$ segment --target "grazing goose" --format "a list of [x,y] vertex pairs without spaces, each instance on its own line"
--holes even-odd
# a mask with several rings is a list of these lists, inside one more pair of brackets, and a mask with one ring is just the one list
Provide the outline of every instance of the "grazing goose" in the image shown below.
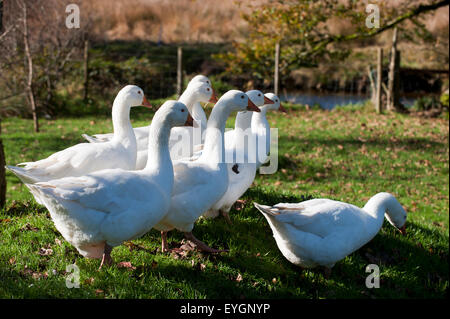
[[406,234],[405,226],[407,215],[402,206],[394,196],[388,193],[383,192],[377,194],[371,198],[362,209],[351,204],[327,199],[314,199],[294,204],[280,203],[273,206],[267,206],[254,203],[255,207],[263,214],[270,226],[279,249],[285,257],[293,264],[306,268],[312,268],[320,265],[330,268],[337,262],[369,242],[379,231],[382,226],[385,214],[388,221],[404,235]]
[[78,177],[69,177],[27,185],[35,196],[39,197],[49,211],[56,228],[68,242],[77,248],[81,255],[90,258],[102,258],[101,266],[112,261],[110,255],[112,248],[119,245],[124,241],[131,240],[141,236],[151,229],[166,213],[169,207],[173,183],[173,168],[168,147],[170,129],[174,126],[180,126],[188,120],[188,111],[185,105],[180,102],[172,101],[167,101],[155,114],[151,125],[149,129],[148,164],[143,170],[106,169]]
[[166,237],[167,232],[175,228],[185,233],[185,237],[195,243],[199,249],[208,252],[220,252],[211,248],[196,238],[192,233],[195,221],[216,202],[221,198],[227,189],[228,183],[227,165],[224,161],[224,133],[226,121],[231,112],[236,111],[248,110],[260,112],[258,108],[254,105],[245,93],[237,90],[231,90],[222,96],[214,107],[208,120],[204,147],[201,155],[196,161],[174,161],[174,175],[175,179],[170,208],[167,214],[154,228],[161,230],[162,240],[162,250],[167,252],[168,248]]
[[29,162],[17,164],[24,167],[6,166],[25,183],[33,183],[47,181],[68,176],[79,176],[103,169],[110,168],[121,168],[127,170],[135,169],[136,161],[136,156],[137,152],[135,135],[132,128],[129,115],[131,107],[142,105],[151,107],[144,95],[143,90],[134,85],[129,85],[121,89],[114,101],[112,109],[112,119],[114,131],[113,137],[110,141],[100,144],[81,143],[58,152],[45,159],[34,162]]

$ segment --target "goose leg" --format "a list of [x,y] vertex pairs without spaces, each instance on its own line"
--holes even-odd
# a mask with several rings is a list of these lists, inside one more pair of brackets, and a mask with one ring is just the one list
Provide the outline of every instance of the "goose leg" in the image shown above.
[[232,222],[229,216],[229,213],[226,211],[221,210],[221,213],[224,218],[225,218],[226,222],[230,225],[232,224]]
[[161,231],[162,245],[162,252],[164,253],[168,251],[169,251],[169,247],[167,241],[167,232],[165,231]]
[[184,234],[186,239],[190,240],[191,241],[197,245],[197,249],[209,253],[215,253],[228,252],[228,250],[219,250],[211,248],[201,241],[195,237],[192,233],[193,232],[185,232]]
[[111,265],[113,261],[110,254],[111,254],[113,247],[109,246],[106,242],[105,244],[104,251],[102,260],[100,265],[99,270],[101,270],[104,264],[109,265]]

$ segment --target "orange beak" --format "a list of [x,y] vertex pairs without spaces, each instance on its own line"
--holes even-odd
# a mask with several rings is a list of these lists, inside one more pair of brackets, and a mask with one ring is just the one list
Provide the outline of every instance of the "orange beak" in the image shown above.
[[190,126],[193,127],[194,123],[194,121],[191,115],[188,113],[187,119],[184,125],[186,126]]
[[400,228],[398,228],[398,229],[403,236],[406,236],[406,225],[405,225]]
[[261,111],[250,99],[249,97],[248,102],[247,110],[257,112],[261,112]]
[[283,107],[281,103],[280,102],[279,111],[284,113],[288,113],[286,109]]
[[270,99],[265,96],[264,97],[264,104],[274,104],[274,101]]
[[218,101],[216,94],[214,90],[215,89],[212,89],[212,93],[211,97],[209,101],[211,103],[217,103]]
[[152,106],[146,98],[145,96],[143,97],[142,106],[149,108],[152,108]]

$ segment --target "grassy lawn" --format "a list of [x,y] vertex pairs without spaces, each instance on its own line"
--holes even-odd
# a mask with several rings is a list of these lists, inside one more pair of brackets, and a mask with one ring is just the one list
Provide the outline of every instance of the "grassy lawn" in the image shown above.
[[[98,273],[99,261],[82,258],[63,238],[54,227],[46,208],[37,204],[27,190],[14,175],[8,172],[8,203],[0,215],[0,298],[65,297],[74,298],[441,298],[448,295],[449,277],[449,119],[429,119],[400,114],[377,115],[367,108],[346,107],[331,112],[291,106],[290,115],[268,114],[271,125],[279,129],[279,170],[274,175],[258,175],[253,186],[244,196],[246,204],[231,211],[232,226],[222,219],[197,221],[193,234],[213,247],[230,249],[229,253],[215,256],[192,251],[183,256],[160,253],[160,235],[154,229],[141,238],[115,248],[112,255],[116,263],[129,260],[135,268],[107,267]],[[301,270],[288,262],[279,251],[265,218],[253,207],[252,202],[274,204],[283,201],[298,202],[310,196],[336,199],[362,206],[372,195],[382,191],[392,192],[408,211],[407,236],[403,237],[386,222],[377,236],[365,246],[336,264],[330,277],[326,278],[321,270]],[[110,132],[113,128],[108,116],[41,120],[42,133],[32,134],[32,120],[9,118],[2,121],[2,132],[7,164],[37,160],[82,141],[81,133]],[[380,265],[380,289],[367,289],[365,266],[373,263]],[[66,266],[75,263],[80,268],[80,288],[66,289]],[[132,109],[133,126],[147,125],[151,119],[152,112]],[[174,230],[169,236],[169,246],[180,246],[183,236]],[[229,127],[234,123],[230,118]]]

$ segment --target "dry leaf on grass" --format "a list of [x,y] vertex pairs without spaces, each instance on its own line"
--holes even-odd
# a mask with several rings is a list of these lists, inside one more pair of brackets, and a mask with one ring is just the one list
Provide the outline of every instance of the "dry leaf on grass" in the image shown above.
[[45,248],[43,247],[39,249],[38,254],[42,256],[48,256],[53,254],[53,250],[50,248]]
[[21,231],[32,231],[36,232],[39,231],[39,228],[33,226],[29,223],[25,224],[21,229]]
[[133,266],[132,266],[131,262],[127,262],[123,261],[124,262],[119,262],[117,265],[118,268],[127,268],[129,270],[134,270],[137,268]]

